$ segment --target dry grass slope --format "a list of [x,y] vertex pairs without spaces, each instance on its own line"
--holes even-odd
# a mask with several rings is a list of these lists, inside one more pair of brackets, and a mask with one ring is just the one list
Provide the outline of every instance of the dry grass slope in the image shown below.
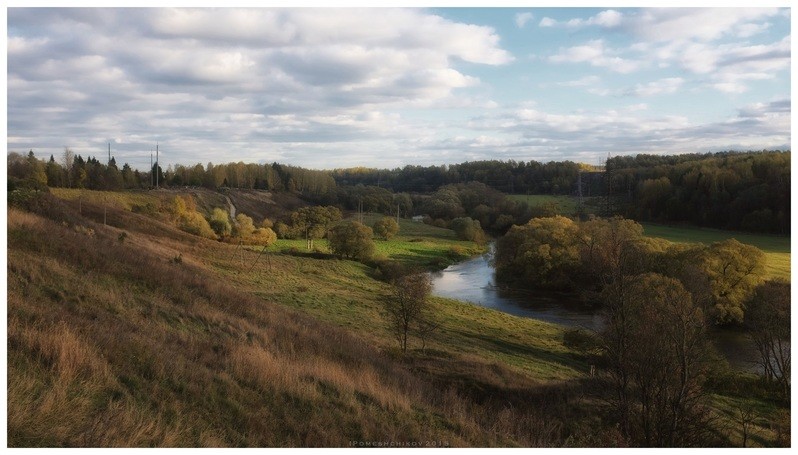
[[540,393],[528,379],[495,364],[484,379],[496,394],[497,400],[448,381],[439,381],[422,367],[396,360],[349,332],[271,303],[231,284],[207,264],[208,251],[226,257],[231,246],[191,236],[164,223],[120,209],[108,209],[108,227],[91,220],[102,220],[103,208],[83,200],[81,214],[77,213],[77,203],[49,199],[36,214],[8,209],[8,442],[11,447],[64,446],[132,447],[217,446],[347,446],[350,441],[444,441],[454,446],[561,445],[569,434],[562,419],[569,412],[567,387],[563,390],[561,403],[545,413],[536,405]]

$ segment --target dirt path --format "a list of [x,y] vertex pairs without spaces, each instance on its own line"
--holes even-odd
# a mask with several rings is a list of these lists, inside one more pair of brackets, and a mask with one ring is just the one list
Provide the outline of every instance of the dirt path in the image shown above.
[[236,212],[236,208],[229,197],[225,194],[224,197],[228,203],[229,207],[230,216],[232,220],[235,220]]

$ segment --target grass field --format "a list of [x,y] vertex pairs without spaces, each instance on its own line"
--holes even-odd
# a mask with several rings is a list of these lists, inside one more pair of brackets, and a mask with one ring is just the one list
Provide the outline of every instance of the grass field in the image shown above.
[[[453,231],[424,224],[405,219],[399,219],[400,229],[397,235],[387,241],[375,238],[375,258],[391,259],[409,265],[425,269],[442,269],[452,264],[472,256],[483,253],[485,249],[473,243],[456,239]],[[271,249],[275,251],[280,251],[287,248],[294,248],[300,251],[306,251],[306,240],[293,240],[279,239]],[[324,253],[330,253],[329,245],[326,239],[314,240],[314,250]],[[377,214],[365,214],[363,221],[367,226],[371,226],[384,215]],[[356,219],[351,216],[348,220]]]
[[767,262],[766,267],[767,272],[770,277],[779,278],[790,280],[791,268],[790,264],[791,250],[789,237],[750,234],[703,228],[667,226],[649,223],[642,223],[644,227],[644,232],[646,236],[662,238],[672,242],[683,243],[702,243],[707,244],[733,238],[743,243],[757,247],[765,253]]

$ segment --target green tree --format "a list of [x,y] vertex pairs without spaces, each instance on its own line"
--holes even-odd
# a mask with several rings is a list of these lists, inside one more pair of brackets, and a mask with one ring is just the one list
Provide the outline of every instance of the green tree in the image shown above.
[[64,171],[62,167],[56,162],[53,155],[51,155],[50,159],[47,163],[45,168],[45,172],[47,177],[47,182],[49,186],[56,187],[61,187],[65,185],[64,178]]
[[399,229],[399,225],[396,220],[392,217],[383,217],[375,222],[373,226],[373,230],[376,235],[382,238],[387,241],[392,237],[398,233]]
[[36,184],[42,186],[47,186],[48,181],[44,163],[43,163],[35,157],[34,153],[31,149],[27,157],[27,165],[28,169],[27,174],[27,179]]
[[313,240],[323,238],[331,226],[342,219],[341,211],[337,208],[332,206],[312,206],[301,208],[291,214],[291,220],[294,228],[303,233],[307,241],[307,247],[309,251],[313,248]]
[[433,327],[435,324],[430,324],[431,318],[428,301],[428,297],[431,291],[431,282],[428,274],[414,274],[401,277],[394,281],[392,289],[392,297],[385,301],[385,308],[390,328],[397,340],[403,353],[407,351],[408,339],[411,332],[418,329],[425,332],[427,327]]
[[328,237],[330,248],[334,254],[344,258],[349,258],[359,260],[366,260],[372,256],[375,248],[372,238],[374,233],[371,228],[355,221],[351,221],[337,225],[331,229]]

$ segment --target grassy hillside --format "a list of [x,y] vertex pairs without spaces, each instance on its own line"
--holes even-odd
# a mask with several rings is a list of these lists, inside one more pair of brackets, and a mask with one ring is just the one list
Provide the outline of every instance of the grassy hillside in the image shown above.
[[76,201],[37,203],[36,214],[12,209],[8,213],[8,445],[12,446],[346,446],[352,441],[437,441],[457,446],[562,445],[580,420],[587,419],[575,387],[586,366],[561,344],[561,330],[555,326],[507,316],[444,299],[434,301],[444,328],[429,340],[423,353],[415,341],[412,356],[398,357],[380,316],[380,302],[388,293],[387,285],[370,277],[370,270],[358,263],[275,254],[251,267],[257,253],[245,250],[243,262],[234,246],[193,237],[159,221],[125,210],[108,208],[108,227],[101,224],[104,208],[84,200],[79,214]]

